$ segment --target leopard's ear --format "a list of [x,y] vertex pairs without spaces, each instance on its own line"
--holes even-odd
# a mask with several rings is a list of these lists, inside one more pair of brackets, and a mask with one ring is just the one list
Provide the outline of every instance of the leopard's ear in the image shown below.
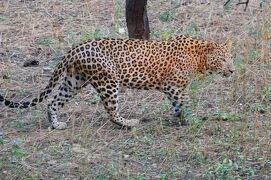
[[215,43],[209,42],[205,45],[205,46],[204,50],[205,54],[210,54],[211,53],[216,49],[217,45]]

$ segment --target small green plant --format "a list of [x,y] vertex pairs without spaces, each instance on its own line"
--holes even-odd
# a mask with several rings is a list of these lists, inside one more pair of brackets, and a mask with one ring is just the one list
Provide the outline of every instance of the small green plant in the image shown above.
[[198,132],[202,124],[203,123],[202,118],[199,117],[195,115],[194,115],[189,118],[191,119],[187,119],[189,123],[189,129],[192,134],[196,135]]
[[114,164],[110,164],[109,167],[109,176],[110,178],[108,179],[119,179],[118,176],[118,171]]
[[243,167],[241,168],[240,169],[241,173],[248,177],[255,175],[255,170],[253,168],[249,167],[250,168]]
[[229,112],[218,112],[217,114],[219,119],[225,121],[239,121],[243,119],[243,115],[239,113]]
[[189,87],[192,92],[197,92],[201,87],[202,83],[200,81],[194,80],[196,81],[192,81]]
[[0,15],[0,22],[3,21],[7,20],[8,18],[6,16]]
[[231,8],[232,0],[228,0],[224,5],[223,8],[225,12],[229,12],[230,8]]
[[256,47],[252,47],[249,52],[249,59],[253,60],[259,58],[260,57],[260,53],[257,49]]
[[3,135],[0,131],[0,145],[3,145],[4,144]]
[[115,17],[117,18],[121,18],[123,15],[122,11],[123,13],[122,8],[120,2],[117,2],[115,5]]
[[218,162],[214,165],[209,168],[208,169],[204,174],[203,176],[205,177],[214,178],[218,180],[229,179],[234,179],[234,177],[233,173],[238,170],[238,165],[230,159],[228,158],[224,158],[222,162]]
[[22,146],[24,142],[25,141],[21,138],[18,138],[12,141],[11,142],[12,146],[12,150],[11,151],[13,160],[15,160],[25,157],[27,154],[23,147]]
[[147,105],[146,104],[142,104],[138,109],[139,109],[139,113],[142,115],[148,112],[148,110],[149,110]]
[[234,143],[238,143],[240,139],[240,128],[235,126],[230,127],[226,132],[225,135],[226,142]]
[[81,34],[81,38],[83,41],[87,41],[93,38],[97,38],[101,37],[101,29],[98,27],[97,26],[92,34],[90,34],[90,33],[86,31],[82,31]]
[[8,67],[4,69],[3,69],[1,73],[2,75],[5,79],[9,79],[15,72],[15,70],[9,67]]
[[54,44],[54,42],[52,38],[50,37],[40,37],[42,38],[38,38],[36,41],[37,44],[42,45],[50,46],[50,45]]
[[236,69],[240,71],[240,70],[244,68],[245,64],[245,60],[243,56],[239,55],[237,55],[236,59],[235,57],[235,62],[234,62]]
[[31,121],[36,122],[38,118],[39,120],[43,115],[42,116],[42,111],[35,109],[36,110],[32,110],[30,113],[31,116],[30,117]]
[[163,22],[168,22],[172,20],[171,10],[170,12],[170,10],[166,10],[168,11],[161,12],[159,16],[159,19]]
[[63,56],[63,52],[61,48],[56,48],[52,54],[52,57],[48,65],[49,70],[50,69],[53,69],[56,65],[61,59]]
[[191,155],[190,155],[192,159],[193,159],[198,163],[203,162],[202,150],[199,148],[195,146],[192,146],[190,150],[191,151]]
[[96,38],[102,37],[101,36],[101,30],[98,26],[94,31],[93,33],[93,37]]
[[203,79],[206,84],[206,77],[208,81],[212,78],[211,75],[203,74],[196,73],[192,72],[189,72],[188,76],[190,76],[188,77],[192,79],[192,80],[189,86],[189,90],[193,91],[191,92],[196,92],[200,89],[202,88],[203,84]]
[[153,152],[155,156],[161,160],[165,158],[165,157],[170,155],[173,156],[177,154],[178,152],[178,150],[173,146],[167,146],[163,147],[160,147],[158,148]]
[[267,111],[267,107],[265,105],[258,103],[253,103],[250,107],[250,111],[252,112],[256,112],[263,113]]
[[212,129],[212,135],[217,136],[221,133],[221,125],[219,124],[215,124]]
[[65,35],[66,35],[68,40],[68,44],[69,44],[73,45],[78,44],[78,40],[76,38],[76,32],[70,31],[66,32],[65,31]]
[[199,28],[198,23],[195,19],[189,24],[188,25],[184,30],[184,34],[189,35],[195,34],[195,33],[199,31]]
[[55,49],[52,55],[51,61],[57,62],[60,61],[60,60],[63,56],[63,50],[59,47],[55,48]]
[[29,94],[30,90],[29,89],[21,88],[19,89],[20,95],[25,96],[28,94]]
[[161,173],[159,176],[159,180],[167,180],[168,179],[168,175],[165,173]]
[[[113,28],[111,30],[111,36],[116,37],[122,37],[119,35],[123,33],[123,31],[121,26],[121,22],[123,16],[124,16],[123,12],[124,13],[123,9],[119,0],[118,0],[114,2],[116,3],[115,4],[114,23]],[[95,36],[93,37],[100,37],[101,35],[100,30],[101,29],[97,28],[96,29],[93,35]],[[125,30],[124,31],[125,33]]]
[[100,105],[98,109],[99,114],[104,118],[107,118],[108,116],[104,108],[104,106]]
[[[151,136],[145,135],[143,136],[133,136],[136,137],[137,142],[138,142],[142,145],[151,146],[153,144],[153,140]],[[132,134],[135,134],[136,135],[136,134],[133,130]]]
[[8,123],[11,127],[15,128],[17,132],[28,132],[29,130],[29,128],[25,126],[25,123],[21,120],[13,119],[9,119]]
[[138,177],[135,179],[140,180],[144,180],[145,178],[144,179],[144,174],[140,174],[136,176]]
[[131,130],[131,135],[136,138],[138,137],[137,132],[137,128],[133,127]]
[[168,40],[170,38],[170,34],[168,32],[164,32],[161,36],[162,39],[164,40]]
[[171,4],[173,5],[177,4],[177,0],[171,0]]
[[98,94],[94,94],[93,98],[90,100],[90,103],[93,104],[98,104],[101,100],[100,96]]
[[25,126],[25,124],[21,121],[16,121],[18,120],[14,121],[14,123],[15,127],[18,132],[28,132],[29,130],[29,128]]
[[181,107],[181,112],[182,112],[185,119],[189,121],[191,121],[193,117],[193,115],[190,109],[185,107]]
[[93,179],[97,180],[101,180],[108,179],[108,174],[107,174],[103,172],[100,173],[100,174],[93,178]]
[[162,106],[162,111],[165,112],[169,111],[170,110],[172,106],[171,102],[168,98],[164,98],[164,100]]
[[83,41],[87,41],[87,40],[91,39],[91,37],[89,33],[85,31],[81,32],[81,38]]
[[271,84],[269,84],[268,86],[267,84],[267,88],[266,86],[261,93],[262,99],[266,99],[268,102],[270,100],[271,94]]

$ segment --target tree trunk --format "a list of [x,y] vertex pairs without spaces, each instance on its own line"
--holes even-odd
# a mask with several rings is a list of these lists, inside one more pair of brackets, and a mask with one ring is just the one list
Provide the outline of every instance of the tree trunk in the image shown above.
[[146,3],[147,5],[147,0],[126,0],[126,21],[128,30],[129,38],[144,39],[149,39],[149,35],[150,31],[149,28],[149,24],[147,14]]

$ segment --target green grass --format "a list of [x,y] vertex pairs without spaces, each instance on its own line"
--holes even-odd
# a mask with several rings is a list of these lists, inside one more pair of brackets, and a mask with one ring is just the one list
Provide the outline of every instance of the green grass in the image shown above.
[[[216,74],[209,76],[190,73],[192,81],[188,89],[192,105],[191,109],[186,109],[190,122],[189,126],[181,126],[177,123],[171,123],[179,120],[170,117],[171,103],[158,92],[132,91],[121,94],[120,103],[121,114],[128,118],[137,118],[142,120],[139,126],[131,129],[120,129],[108,122],[106,114],[100,103],[100,97],[94,93],[88,96],[89,91],[82,91],[83,97],[78,95],[75,103],[68,103],[60,113],[59,120],[68,122],[69,126],[67,130],[61,131],[47,129],[48,124],[46,120],[46,105],[42,104],[30,110],[20,110],[4,109],[0,116],[1,121],[0,148],[0,170],[1,176],[11,179],[77,179],[170,179],[237,179],[264,178],[270,174],[271,165],[268,139],[270,132],[270,97],[271,91],[269,62],[261,62],[262,29],[264,22],[270,36],[270,23],[263,21],[262,17],[269,17],[268,11],[264,12],[268,6],[262,2],[262,9],[257,8],[258,2],[250,6],[249,12],[241,13],[243,8],[236,8],[233,0],[222,10],[223,3],[216,1],[208,1],[209,5],[177,0],[168,1],[148,1],[148,12],[151,28],[151,38],[167,40],[173,35],[184,34],[215,41],[222,42],[230,35],[234,38],[235,44],[232,51],[235,55],[236,75],[231,79],[218,78]],[[14,89],[9,90],[7,96],[35,94],[31,89],[25,88],[18,90],[17,86],[23,83],[30,83],[26,80],[22,82],[22,72],[20,64],[24,59],[16,54],[36,56],[36,47],[32,47],[33,41],[27,41],[37,37],[35,43],[43,49],[45,56],[39,56],[41,64],[47,64],[52,70],[63,55],[64,50],[83,41],[104,36],[126,38],[127,34],[119,32],[120,28],[125,28],[124,7],[124,1],[116,0],[113,7],[103,7],[109,11],[90,12],[88,2],[63,2],[62,8],[52,10],[46,6],[46,1],[28,2],[31,19],[38,21],[33,24],[29,20],[28,13],[23,13],[20,22],[24,24],[24,30],[15,23],[8,31],[4,31],[4,40],[0,55],[4,63],[0,63],[2,80],[0,80],[2,94],[7,91],[6,87],[14,85]],[[39,23],[37,17],[42,17],[44,11],[34,11],[39,8],[54,15],[43,22],[47,27],[51,27],[51,22],[57,21],[58,15],[65,17],[61,22],[63,33],[63,44],[59,44],[52,37],[49,30],[34,26]],[[0,16],[0,21],[9,27],[12,21],[19,22],[12,16],[8,16],[14,6],[19,12],[25,11],[24,7],[10,2],[7,8],[7,14]],[[111,2],[100,2],[99,6],[106,6]],[[33,67],[41,73],[43,67]],[[261,11],[265,16],[252,14]],[[79,12],[77,17],[71,16],[75,11]],[[271,47],[270,38],[266,46]],[[46,83],[47,75],[41,79]],[[36,28],[27,30],[27,26]],[[17,27],[16,31],[12,31],[13,27]],[[31,76],[27,74],[26,79]]]
[[38,45],[42,45],[49,46],[54,44],[54,42],[52,38],[50,37],[41,37],[37,39],[36,42]]
[[54,68],[61,59],[63,56],[63,51],[60,47],[56,47],[55,49],[54,47],[51,57],[51,59],[47,67],[50,69],[54,69]]

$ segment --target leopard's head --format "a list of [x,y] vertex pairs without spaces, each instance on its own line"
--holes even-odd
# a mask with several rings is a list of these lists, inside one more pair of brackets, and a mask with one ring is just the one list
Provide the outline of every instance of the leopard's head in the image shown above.
[[206,56],[206,71],[209,73],[213,73],[215,72],[221,74],[226,77],[228,77],[235,71],[234,62],[230,51],[232,46],[232,43],[229,39],[226,43],[222,44],[212,43],[208,43],[206,46],[205,52]]

